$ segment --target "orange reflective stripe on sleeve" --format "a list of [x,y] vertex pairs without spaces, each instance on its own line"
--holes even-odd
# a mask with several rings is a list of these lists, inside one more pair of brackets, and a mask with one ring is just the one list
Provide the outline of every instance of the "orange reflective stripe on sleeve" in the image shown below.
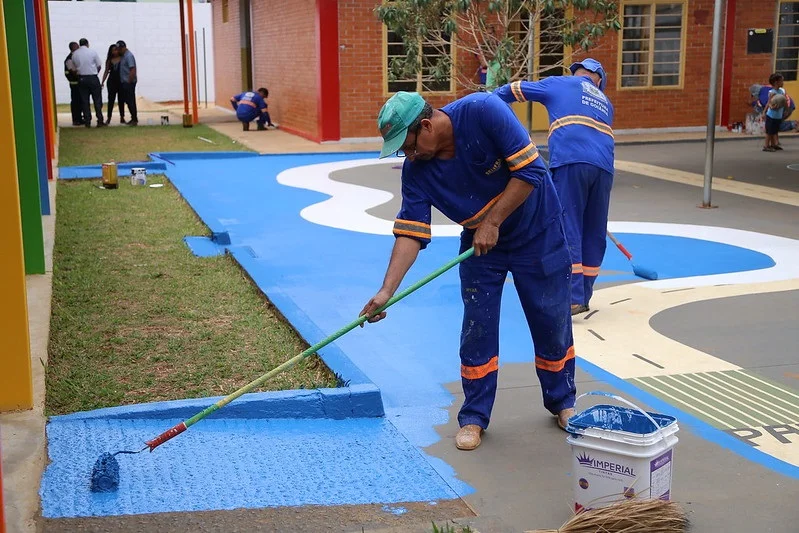
[[461,374],[463,378],[474,380],[483,378],[492,372],[498,371],[498,356],[494,356],[485,364],[477,366],[471,366],[461,365]]
[[572,274],[581,274],[584,272],[584,268],[582,264],[580,263],[576,263],[578,264],[572,264]]
[[558,372],[562,370],[567,362],[575,357],[574,347],[572,346],[568,348],[565,356],[561,359],[557,361],[553,361],[542,358],[538,356],[535,357],[535,365],[537,369],[553,372]]

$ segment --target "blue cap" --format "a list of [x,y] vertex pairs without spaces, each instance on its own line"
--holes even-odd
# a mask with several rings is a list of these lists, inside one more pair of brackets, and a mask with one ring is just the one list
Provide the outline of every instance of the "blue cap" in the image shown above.
[[598,74],[601,78],[600,82],[599,89],[604,92],[607,81],[607,76],[600,62],[591,58],[587,58],[581,61],[573,63],[569,68],[569,69],[573,75],[577,69],[581,67],[591,72]]

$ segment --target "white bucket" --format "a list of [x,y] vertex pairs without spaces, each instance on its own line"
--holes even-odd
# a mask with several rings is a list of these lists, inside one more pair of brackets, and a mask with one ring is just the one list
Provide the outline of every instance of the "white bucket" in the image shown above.
[[660,414],[648,413],[621,397],[598,391],[582,394],[577,400],[587,395],[606,396],[629,405],[632,409],[609,405],[597,405],[571,417],[567,429],[571,435],[566,438],[572,449],[575,511],[604,507],[624,498],[658,499],[670,500],[673,468],[673,449],[678,441],[676,434],[679,429],[674,417]]
[[131,169],[131,185],[146,185],[147,181],[146,176],[146,169],[142,167],[135,167]]

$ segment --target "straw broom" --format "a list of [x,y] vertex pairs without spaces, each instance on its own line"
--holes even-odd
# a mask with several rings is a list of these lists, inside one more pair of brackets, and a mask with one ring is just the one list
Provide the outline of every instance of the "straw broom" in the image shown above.
[[536,530],[526,533],[681,533],[687,530],[688,522],[687,518],[681,507],[674,502],[653,499],[626,499],[613,504],[607,507],[583,511],[578,513],[557,529]]

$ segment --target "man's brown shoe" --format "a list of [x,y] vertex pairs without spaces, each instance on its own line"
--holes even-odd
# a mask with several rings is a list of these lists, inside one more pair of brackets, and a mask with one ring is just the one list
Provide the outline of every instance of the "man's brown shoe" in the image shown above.
[[569,418],[575,414],[575,410],[572,408],[568,408],[560,411],[557,416],[558,420],[558,424],[561,429],[566,430],[568,423]]
[[481,436],[483,429],[479,426],[475,424],[469,424],[462,427],[461,428],[458,433],[455,440],[456,447],[461,450],[474,450],[481,444]]
[[589,311],[589,307],[587,305],[573,304],[571,306],[571,315],[575,315],[583,313]]

